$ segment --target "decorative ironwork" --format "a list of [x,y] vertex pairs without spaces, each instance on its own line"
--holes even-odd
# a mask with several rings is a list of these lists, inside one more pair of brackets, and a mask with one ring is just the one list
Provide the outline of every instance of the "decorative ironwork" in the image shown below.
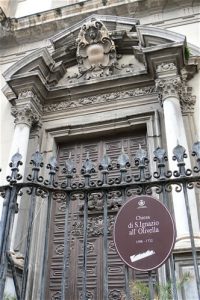
[[92,172],[93,173],[95,173],[95,170],[94,165],[90,158],[89,157],[89,152],[87,152],[86,158],[84,162],[81,170],[81,174],[83,174],[85,179],[85,180],[84,184],[79,184],[80,187],[84,186],[86,187],[90,186],[94,186],[95,185],[94,181],[91,182],[90,180]]
[[129,176],[127,177],[126,175],[128,166],[129,167],[130,167],[130,163],[128,155],[125,153],[123,148],[122,147],[122,151],[119,157],[118,158],[117,164],[117,168],[121,170],[120,171],[121,175],[119,180],[115,180],[116,183],[124,183],[129,182],[131,181],[131,177]]
[[166,150],[159,147],[157,148],[156,148],[154,152],[153,152],[155,156],[153,160],[157,162],[157,165],[158,171],[154,172],[153,176],[158,179],[159,177],[162,181],[163,180],[166,178],[170,178],[172,174],[172,172],[170,171],[166,171],[166,163],[164,163],[168,161],[168,159],[166,154]]
[[21,160],[22,160],[22,156],[18,151],[17,153],[13,155],[11,159],[11,163],[9,165],[11,168],[11,172],[12,170],[11,176],[7,176],[7,181],[11,183],[9,184],[13,184],[17,182],[17,181],[22,179],[22,177],[19,173],[19,169],[18,167],[23,164]]
[[63,169],[63,173],[66,174],[66,178],[67,180],[61,184],[61,188],[67,189],[68,188],[72,187],[76,187],[76,184],[72,185],[71,184],[71,180],[73,177],[73,173],[76,173],[76,170],[74,161],[71,157],[71,153],[70,151],[69,157],[65,162],[65,167]]
[[[39,174],[43,165],[43,158],[40,152],[36,151],[32,157],[31,164],[33,165],[31,174],[27,177],[27,181],[22,181],[19,172],[22,156],[17,152],[12,158],[10,165],[11,171],[11,175],[7,177],[8,185],[0,188],[0,190],[4,195],[2,229],[0,243],[0,299],[3,294],[5,283],[5,276],[7,269],[7,257],[6,253],[10,246],[10,239],[9,235],[15,211],[13,208],[16,203],[16,199],[19,191],[23,188],[29,188],[31,202],[29,216],[29,223],[27,233],[27,242],[26,253],[24,263],[24,272],[20,298],[22,300],[26,292],[26,284],[28,276],[28,271],[29,255],[31,243],[32,229],[36,204],[38,196],[43,196],[48,194],[48,215],[50,215],[50,206],[51,200],[55,200],[61,205],[60,212],[65,213],[65,221],[64,225],[60,230],[64,231],[64,245],[59,244],[55,250],[63,259],[62,289],[49,297],[62,299],[66,298],[66,289],[68,277],[70,271],[68,267],[68,260],[70,248],[68,244],[69,224],[70,217],[69,213],[70,205],[70,201],[77,198],[82,201],[83,206],[79,212],[79,218],[72,223],[71,232],[73,236],[80,237],[83,241],[83,283],[82,298],[86,300],[88,296],[87,284],[87,253],[92,251],[93,247],[88,238],[94,239],[99,236],[103,237],[104,259],[104,269],[107,269],[107,258],[109,248],[114,251],[112,243],[109,241],[111,234],[116,212],[125,200],[125,198],[136,194],[149,194],[153,191],[158,194],[162,194],[166,205],[166,194],[171,192],[173,186],[176,192],[183,192],[186,203],[187,212],[195,271],[198,293],[200,293],[199,288],[199,274],[191,218],[190,207],[188,199],[188,189],[196,187],[200,188],[200,142],[195,142],[192,148],[192,154],[195,158],[195,167],[187,169],[185,160],[187,156],[185,148],[178,144],[173,150],[173,158],[177,163],[177,170],[168,170],[167,162],[168,158],[165,150],[159,147],[154,150],[154,161],[156,164],[156,170],[150,173],[149,166],[149,160],[147,156],[147,152],[139,146],[134,159],[135,165],[131,165],[129,158],[123,149],[117,160],[117,165],[112,162],[109,156],[105,152],[99,166],[101,179],[93,178],[95,171],[94,164],[87,153],[86,157],[81,170],[82,179],[77,180],[75,164],[70,154],[62,171],[67,176],[60,184],[56,180],[56,174],[58,170],[58,165],[55,157],[51,157],[47,167],[49,171],[49,176],[46,180]],[[104,299],[121,299],[122,290],[108,290],[108,270],[104,272]],[[134,168],[134,171],[137,175],[132,176],[128,175],[130,166]],[[113,168],[118,173],[118,177],[110,175]],[[47,227],[51,226],[48,218]],[[47,257],[44,257],[44,268]],[[48,244],[46,239],[45,246],[45,250]],[[14,268],[12,273],[15,274]]]
[[108,177],[109,171],[111,171],[112,170],[111,161],[110,157],[105,153],[103,157],[99,166],[99,170],[101,170],[102,176],[102,180],[100,180],[96,183],[100,186],[103,185],[106,185],[108,182]]
[[151,175],[150,174],[145,172],[145,170],[149,163],[149,160],[147,156],[147,152],[143,149],[142,148],[140,144],[139,147],[139,148],[136,153],[135,160],[135,165],[138,167],[139,171],[139,175],[136,175],[135,177],[135,181],[140,181],[142,182],[150,179],[151,177]]
[[58,171],[58,167],[56,158],[55,157],[51,157],[48,166],[47,164],[47,169],[51,170],[49,172],[49,179],[44,181],[44,184],[52,187],[56,187],[58,186],[58,182],[55,180],[56,172]]
[[178,144],[173,150],[173,155],[174,153],[173,160],[177,160],[177,165],[179,169],[179,171],[174,171],[173,174],[176,177],[184,176],[188,176],[191,175],[192,171],[192,170],[187,169],[186,171],[185,166],[185,164],[184,159],[187,158],[186,149],[182,146]]
[[27,176],[27,180],[33,182],[39,182],[39,183],[43,182],[43,177],[41,176],[39,176],[39,172],[41,167],[43,167],[43,158],[40,152],[37,150],[32,156],[32,158],[30,164],[34,165],[33,166],[32,170],[32,174],[30,174]]

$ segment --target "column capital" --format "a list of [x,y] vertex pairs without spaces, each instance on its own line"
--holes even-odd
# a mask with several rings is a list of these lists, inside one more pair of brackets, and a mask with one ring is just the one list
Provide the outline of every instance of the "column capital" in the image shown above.
[[179,93],[181,88],[182,82],[180,76],[177,75],[177,68],[174,63],[161,63],[161,64],[157,66],[156,70],[157,76],[157,78],[155,82],[156,86],[156,90],[157,90],[159,94],[159,98],[163,101],[168,97],[175,97],[179,99]]
[[11,113],[15,118],[15,124],[25,124],[31,127],[36,124],[39,123],[42,112],[42,106],[39,99],[38,98],[34,92],[30,90],[24,90],[26,91],[21,91],[18,96],[18,98],[15,105],[11,107]]
[[179,77],[177,70],[177,68],[174,63],[163,63],[159,65],[158,64],[156,71],[158,80],[157,78],[155,81],[155,86],[158,93],[159,98],[161,101],[161,105],[167,98],[171,97],[175,97],[179,100],[182,112],[183,113],[193,112],[196,99],[196,98],[192,93],[192,88],[187,86],[187,71],[184,69],[181,70],[181,74]]
[[179,95],[181,91],[182,83],[180,76],[177,76],[173,77],[156,79],[155,84],[156,82],[156,90],[158,91],[159,97],[162,103],[166,98],[171,97],[175,97],[178,99],[179,99]]
[[34,110],[31,105],[27,103],[26,105],[18,107],[19,106],[15,106],[11,107],[11,113],[15,118],[14,124],[25,124],[29,126],[30,127],[34,124],[38,122],[39,122],[40,117],[38,113],[34,111]]

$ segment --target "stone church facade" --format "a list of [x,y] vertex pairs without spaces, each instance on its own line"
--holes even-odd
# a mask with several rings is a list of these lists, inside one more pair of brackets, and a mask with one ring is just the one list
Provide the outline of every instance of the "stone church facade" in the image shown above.
[[[180,143],[190,154],[193,143],[199,139],[200,119],[198,86],[199,78],[199,55],[198,48],[192,45],[188,46],[185,36],[168,30],[153,21],[157,10],[166,9],[166,25],[176,8],[179,1],[174,1],[172,7],[161,1],[131,1],[127,4],[109,1],[97,11],[98,1],[94,1],[93,6],[87,0],[83,3],[71,3],[66,7],[56,7],[51,10],[17,18],[10,18],[1,10],[1,31],[2,93],[4,103],[2,121],[2,142],[4,142],[2,159],[3,175],[7,175],[5,170],[12,155],[18,151],[22,156],[23,164],[20,168],[20,172],[25,178],[30,172],[29,162],[34,151],[39,150],[43,155],[46,165],[53,154],[57,157],[60,167],[58,179],[63,180],[61,169],[69,157],[73,157],[77,169],[81,171],[82,163],[88,154],[96,166],[106,150],[115,165],[122,149],[132,160],[140,144],[147,151],[150,161],[150,169],[154,170],[153,159],[153,151],[158,147],[167,148],[169,159],[169,169],[176,170],[176,163],[171,159],[174,147]],[[61,299],[61,278],[63,258],[65,208],[61,196],[57,195],[54,200],[51,209],[50,225],[47,231],[47,202],[39,198],[36,205],[30,253],[29,269],[25,299]],[[103,259],[102,220],[101,208],[97,204],[89,206],[88,224],[88,299],[99,300],[104,299],[102,287],[103,277],[102,263]],[[70,214],[70,253],[69,266],[71,274],[66,290],[68,299],[74,300],[83,299],[82,291],[83,233],[81,202],[73,202]],[[176,224],[177,238],[174,251],[174,267],[178,279],[186,270],[193,272],[193,268],[184,194],[173,191],[170,200]],[[11,250],[16,260],[22,258],[19,268],[23,269],[23,256],[25,252],[25,239],[29,214],[29,204],[26,195],[18,198],[19,211],[14,220],[11,239]],[[124,266],[114,250],[111,233],[108,242],[108,282],[109,288],[108,299],[125,299]],[[189,193],[190,206],[195,242],[198,249],[200,245],[199,218],[199,191]],[[115,216],[120,206],[120,197],[114,196],[108,217],[108,228],[112,228]],[[179,299],[187,299],[193,289],[193,299],[198,299],[195,284],[192,280],[188,289],[184,288],[178,294]],[[198,13],[198,4],[183,3],[183,11],[189,16],[192,8],[196,19]],[[144,2],[152,16],[152,26],[141,24],[139,17],[147,21],[147,14],[139,2]],[[164,267],[154,274],[154,280],[165,281],[166,271]],[[148,278],[148,275],[129,271],[131,280]],[[44,275],[45,234],[48,234],[48,251]],[[191,168],[193,161],[189,156],[186,161],[187,168]],[[11,284],[8,278],[7,290],[12,292]],[[4,10],[8,9],[4,3]]]

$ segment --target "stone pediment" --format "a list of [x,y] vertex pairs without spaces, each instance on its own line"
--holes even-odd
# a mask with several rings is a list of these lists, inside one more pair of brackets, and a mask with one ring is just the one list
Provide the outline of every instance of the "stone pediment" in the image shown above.
[[[121,79],[120,84],[125,88],[131,88],[139,84],[151,85],[156,76],[155,71],[158,65],[162,63],[172,63],[176,65],[179,72],[185,66],[184,49],[186,45],[186,41],[184,36],[153,27],[139,25],[139,21],[135,19],[122,17],[94,15],[53,36],[50,40],[52,44],[53,51],[46,48],[35,51],[13,65],[3,74],[10,89],[17,96],[25,89],[33,90],[44,102],[54,97],[58,98],[75,93],[85,93],[97,91],[105,90],[105,84],[100,83],[106,81],[106,91],[112,88],[114,90],[119,84],[119,79]],[[83,83],[87,81],[87,85]]]

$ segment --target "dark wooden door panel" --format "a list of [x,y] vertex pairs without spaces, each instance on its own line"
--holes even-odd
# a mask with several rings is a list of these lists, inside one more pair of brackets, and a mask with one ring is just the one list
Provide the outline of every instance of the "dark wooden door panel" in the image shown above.
[[[96,140],[82,141],[77,141],[77,143],[60,145],[59,156],[59,160],[60,170],[59,179],[65,179],[61,171],[64,166],[64,162],[71,155],[75,162],[77,171],[76,179],[80,180],[80,171],[83,163],[88,153],[97,169],[101,159],[106,150],[111,159],[113,164],[117,165],[117,159],[123,149],[129,156],[132,161],[139,144],[146,149],[146,141],[145,132],[139,132],[132,135],[125,135],[103,138]],[[88,255],[87,264],[87,284],[88,298],[92,300],[103,300],[103,294],[103,214],[101,200],[94,205],[95,201],[91,200],[92,204],[88,213],[88,238],[87,251]],[[68,262],[69,266],[68,271],[69,277],[67,289],[67,299],[74,300],[82,299],[83,261],[83,213],[81,208],[83,204],[83,200],[77,199],[71,202],[69,220],[68,224],[69,228],[69,234],[68,239],[70,247]],[[65,205],[60,194],[57,196],[53,203],[50,236],[48,267],[46,295],[47,299],[60,299],[61,283],[63,263],[64,237],[64,227]],[[109,233],[108,248],[108,270],[109,292],[109,299],[114,299],[115,295],[118,295],[118,300],[124,293],[125,284],[124,269],[124,265],[118,256],[115,250],[112,238],[112,226],[119,206],[114,207],[110,207],[108,211],[108,229]],[[116,176],[116,170],[112,170],[110,174],[114,177]],[[94,176],[95,180],[101,175],[98,171]],[[135,173],[134,166],[130,172]]]

